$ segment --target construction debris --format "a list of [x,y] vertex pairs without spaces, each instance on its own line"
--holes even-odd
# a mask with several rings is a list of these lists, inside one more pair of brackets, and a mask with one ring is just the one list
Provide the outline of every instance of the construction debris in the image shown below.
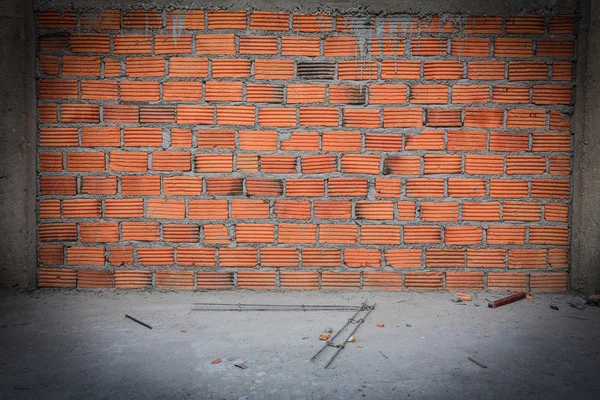
[[554,310],[559,310],[559,307],[555,305],[550,305],[550,308]]
[[488,307],[492,308],[496,308],[504,305],[509,304],[514,302],[525,298],[527,293],[523,292],[519,292],[519,293],[514,294],[489,303],[488,302]]
[[383,323],[380,323],[376,324],[376,326],[381,328],[385,326]]
[[154,329],[151,326],[145,323],[140,321],[133,317],[130,317],[132,316],[126,314],[125,316],[135,322],[143,326],[148,328],[149,329]]
[[459,296],[452,296],[452,302],[457,303],[459,303],[463,301]]
[[[345,325],[334,334],[331,339],[326,341],[325,345],[310,359],[313,361],[328,347],[336,348],[336,351],[327,363],[326,362],[325,368],[328,368],[339,353],[346,346],[344,346],[346,342],[353,338],[355,333],[368,316],[373,309],[375,308],[376,304],[369,306],[365,301],[352,317],[348,319]],[[339,334],[347,329],[350,324],[355,324],[354,328],[349,334],[349,335],[345,341],[338,345],[334,344],[335,339]],[[362,318],[358,318],[358,315],[362,312],[366,312]]]
[[468,357],[468,361],[469,360],[474,363],[481,367],[482,368],[487,368],[487,365],[483,364],[480,362],[470,357]]
[[235,364],[234,366],[241,369],[246,369],[247,367],[243,364]]
[[380,351],[378,351],[383,357],[389,360],[389,358],[384,354]]
[[582,310],[585,308],[587,301],[584,297],[580,296],[576,296],[578,297],[573,298],[569,303],[571,306],[580,310]]
[[351,336],[345,341],[351,343],[356,341],[356,338],[353,336]]
[[463,301],[471,301],[471,299],[472,299],[470,295],[464,293],[460,293],[456,292],[454,296],[458,297]]
[[320,340],[324,341],[328,340],[331,336],[331,333],[327,332],[323,332],[325,333],[321,333],[319,337]]
[[221,363],[222,359],[221,358],[218,358],[214,359],[212,362],[211,360],[211,364],[217,364]]

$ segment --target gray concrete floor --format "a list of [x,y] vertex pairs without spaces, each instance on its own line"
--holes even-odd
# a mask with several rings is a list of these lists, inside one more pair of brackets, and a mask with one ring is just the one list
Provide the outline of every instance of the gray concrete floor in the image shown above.
[[[180,292],[43,290],[24,294],[0,293],[0,398],[46,399],[183,398],[208,399],[383,399],[387,398],[446,399],[599,399],[600,395],[598,372],[600,365],[600,309],[592,306],[580,311],[568,306],[569,295],[545,294],[496,309],[489,309],[483,298],[500,298],[499,294],[481,293],[470,303],[459,305],[450,302],[450,293],[320,292],[261,292],[241,291],[184,293]],[[352,312],[192,312],[193,301],[223,302],[311,304],[359,304],[367,297],[378,305],[358,331],[356,342],[348,344],[328,371],[323,368],[327,355],[315,363],[308,360],[323,344],[317,339],[321,330],[329,326],[335,329],[343,325]],[[151,331],[123,317],[126,312],[155,327]],[[485,370],[466,358],[472,357],[489,366]],[[235,368],[235,363],[244,363],[248,369]],[[220,364],[210,364],[217,357],[223,358]],[[559,311],[550,310],[550,303],[559,306]]]

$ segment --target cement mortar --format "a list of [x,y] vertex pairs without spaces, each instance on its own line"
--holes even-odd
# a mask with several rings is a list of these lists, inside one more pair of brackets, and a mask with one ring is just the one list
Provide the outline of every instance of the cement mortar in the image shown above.
[[[17,295],[0,292],[0,351],[3,356],[0,365],[0,399],[128,398],[267,399],[378,399],[401,398],[432,399],[600,399],[600,382],[597,378],[600,340],[594,333],[600,322],[600,308],[588,307],[581,311],[568,306],[570,296],[562,294],[534,294],[533,300],[524,300],[495,309],[488,308],[483,298],[496,299],[504,295],[496,293],[474,294],[472,302],[452,303],[452,293],[387,292],[200,292],[43,290]],[[191,312],[192,302],[295,304],[359,304],[366,299],[378,305],[356,333],[356,342],[348,344],[328,370],[322,368],[331,352],[315,362],[308,361],[323,344],[317,336],[328,327],[338,330],[353,312]],[[150,330],[124,317],[127,313],[154,327]],[[466,358],[471,357],[486,365],[485,370]],[[220,364],[210,364],[216,358],[223,359]],[[246,369],[235,368],[238,363],[246,365]],[[559,311],[552,310],[549,305],[558,305]]]
[[158,8],[181,9],[250,9],[297,11],[305,13],[333,11],[363,13],[401,13],[434,14],[442,12],[451,12],[482,15],[513,14],[524,12],[573,13],[577,11],[579,0],[494,0],[490,1],[468,0],[434,1],[410,0],[399,1],[391,0],[379,0],[375,2],[363,0],[345,1],[341,0],[327,1],[309,0],[302,1],[302,5],[284,0],[253,1],[243,0],[217,0],[210,1],[188,0],[154,0],[150,1],[132,0],[112,0],[102,1],[100,6],[98,0],[34,0],[34,7],[39,10],[48,9],[62,10],[67,9],[76,9],[137,8],[147,9]]

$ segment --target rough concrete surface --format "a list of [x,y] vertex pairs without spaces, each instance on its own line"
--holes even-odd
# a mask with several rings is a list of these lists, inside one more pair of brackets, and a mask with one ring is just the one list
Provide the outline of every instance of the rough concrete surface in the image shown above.
[[99,2],[95,0],[34,0],[35,9],[94,9],[117,8],[170,8],[174,9],[189,8],[212,9],[210,8],[234,9],[287,10],[298,10],[302,12],[337,11],[359,11],[377,13],[405,13],[426,14],[448,12],[468,13],[480,15],[513,14],[524,11],[537,12],[544,11],[556,13],[572,13],[576,11],[579,4],[579,0],[493,0],[489,1],[467,0],[433,1],[409,0],[400,1],[390,0],[379,0],[375,2],[363,0],[354,0],[350,1],[336,0],[325,1],[311,0],[295,3],[284,0],[253,1],[243,0],[214,0],[210,1],[188,0],[155,0],[151,1],[129,0],[114,0]]
[[[311,292],[234,292],[58,291],[47,290],[18,295],[6,293],[0,297],[0,353],[0,399],[131,398],[275,399],[315,398],[320,399],[400,398],[435,399],[597,399],[600,395],[600,383],[597,378],[600,342],[596,333],[600,317],[600,309],[591,306],[581,311],[568,306],[569,295],[560,294],[535,295],[533,300],[524,300],[496,309],[488,308],[483,298],[496,299],[503,294],[481,293],[464,305],[451,303],[451,293]],[[319,333],[328,326],[338,330],[353,312],[195,312],[190,310],[193,302],[297,304],[359,304],[366,298],[378,304],[356,335],[356,342],[348,344],[328,371],[323,368],[326,357],[315,362],[308,361],[322,344],[318,339]],[[151,331],[125,318],[127,313],[153,326]],[[471,357],[488,366],[485,370],[466,358]],[[217,357],[223,358],[221,364],[210,364]],[[244,363],[248,369],[235,368],[236,363]],[[551,304],[559,306],[559,311],[550,309]]]
[[34,72],[35,68],[35,41],[32,4],[28,1],[16,0],[3,0],[0,5],[0,68],[0,287],[25,289],[35,287],[37,266],[36,227],[36,98]]
[[598,160],[600,156],[600,99],[600,43],[598,39],[600,32],[600,0],[583,0],[578,44],[577,81],[577,90],[575,118],[574,156],[573,179],[573,212],[572,255],[571,288],[589,294],[600,292],[600,222],[600,210],[598,203],[600,188],[600,164]]

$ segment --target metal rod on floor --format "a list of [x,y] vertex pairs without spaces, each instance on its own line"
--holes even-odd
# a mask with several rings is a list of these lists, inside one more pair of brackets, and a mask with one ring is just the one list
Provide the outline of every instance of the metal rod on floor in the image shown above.
[[191,311],[240,311],[238,312],[245,311],[305,311],[348,311],[361,310],[356,308],[309,308],[305,309],[299,308],[192,308]]
[[333,342],[338,335],[344,330],[346,329],[349,324],[354,323],[363,323],[358,321],[364,321],[364,317],[363,319],[356,320],[357,315],[362,311],[367,310],[371,310],[375,307],[366,305],[367,301],[366,299],[360,307],[352,317],[348,319],[345,325],[333,335],[330,339],[326,341],[325,345],[309,360],[313,361],[328,347],[334,347],[343,348],[345,344],[339,345],[333,345]]
[[348,305],[306,305],[302,304],[298,305],[286,304],[252,304],[230,303],[193,303],[193,305],[210,306],[234,306],[243,307],[247,306],[260,307],[299,307],[308,308],[312,307],[325,308],[336,308],[341,307],[346,308],[350,307],[351,308],[360,308],[361,305],[354,306]]
[[344,344],[340,346],[336,346],[337,348],[336,352],[334,354],[330,359],[328,363],[325,365],[325,369],[327,369],[337,356],[340,352],[345,346],[345,343],[347,343],[362,324],[367,317],[370,313],[375,307],[376,303],[375,304],[374,303],[369,309],[363,318],[362,318],[358,321],[357,322],[354,328],[347,338],[344,342]]
[[132,316],[126,314],[125,316],[130,319],[137,323],[150,329],[154,329],[151,326],[145,323],[140,321],[133,317],[130,317]]

